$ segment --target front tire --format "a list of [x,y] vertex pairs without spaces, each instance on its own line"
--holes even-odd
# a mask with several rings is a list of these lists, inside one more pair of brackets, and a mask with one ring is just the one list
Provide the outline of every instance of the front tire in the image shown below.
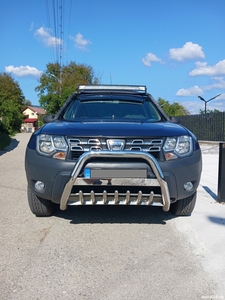
[[179,216],[190,216],[194,209],[196,201],[197,193],[196,191],[194,194],[186,198],[179,200],[174,203],[171,204],[170,209],[170,210],[174,215]]
[[27,189],[27,193],[29,206],[32,213],[36,215],[38,217],[44,217],[51,216],[53,213],[55,209],[55,204],[49,200],[44,199],[35,195],[28,185]]

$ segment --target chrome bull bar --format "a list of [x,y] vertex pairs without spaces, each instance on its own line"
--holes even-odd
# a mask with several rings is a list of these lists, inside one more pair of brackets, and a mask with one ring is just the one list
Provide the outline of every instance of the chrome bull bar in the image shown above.
[[[161,190],[161,194],[159,195],[155,194],[151,191],[148,195],[144,194],[140,190],[136,195],[132,195],[129,190],[124,194],[120,195],[116,189],[114,193],[108,194],[105,189],[101,195],[94,192],[94,186],[89,195],[85,194],[81,189],[77,196],[79,201],[74,204],[86,204],[104,204],[126,204],[124,205],[133,204],[137,205],[142,204],[150,205],[154,202],[160,203],[164,211],[168,211],[170,207],[170,197],[168,188],[167,183],[164,179],[164,176],[158,163],[156,159],[150,154],[145,152],[138,151],[91,151],[85,153],[81,155],[73,169],[71,173],[70,178],[66,184],[63,191],[60,201],[60,209],[64,211],[67,207],[69,201],[73,201],[75,196],[71,194],[72,187],[82,180],[79,176],[80,173],[85,164],[92,158],[132,158],[143,159],[148,163],[152,170],[156,178],[157,179],[150,179],[149,182],[154,184],[160,186]],[[146,186],[148,182],[148,179],[143,179]],[[142,201],[144,198],[144,204]],[[123,197],[120,199],[118,198]]]

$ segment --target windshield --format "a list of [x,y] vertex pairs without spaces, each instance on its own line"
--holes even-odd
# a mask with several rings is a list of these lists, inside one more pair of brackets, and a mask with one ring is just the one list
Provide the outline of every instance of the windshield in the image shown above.
[[111,100],[107,99],[90,99],[92,100],[72,101],[66,110],[63,115],[63,119],[67,121],[86,121],[91,120],[98,121],[96,120],[103,121],[110,120],[121,121],[128,122],[126,121],[149,122],[154,122],[159,121],[162,119],[160,115],[156,109],[150,101],[146,101],[142,102],[138,101],[126,101],[119,99],[115,99]]

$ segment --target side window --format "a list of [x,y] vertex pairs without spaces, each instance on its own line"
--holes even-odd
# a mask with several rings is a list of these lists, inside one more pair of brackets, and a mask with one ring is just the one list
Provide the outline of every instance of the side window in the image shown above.
[[69,103],[68,107],[64,113],[63,115],[63,119],[71,121],[74,120],[75,116],[76,117],[77,110],[79,106],[79,101],[71,101],[71,103]]

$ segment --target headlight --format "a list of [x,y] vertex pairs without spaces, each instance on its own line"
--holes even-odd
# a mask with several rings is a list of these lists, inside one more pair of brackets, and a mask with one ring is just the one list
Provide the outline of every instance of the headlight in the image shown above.
[[39,153],[40,154],[50,156],[54,154],[53,158],[64,159],[65,159],[67,150],[68,147],[64,137],[62,136],[55,136],[42,134],[38,136],[37,141],[37,150]]
[[178,137],[169,137],[167,138],[163,147],[164,152],[165,154],[166,160],[176,159],[179,157],[183,157],[188,156],[192,154],[193,150],[192,138],[189,136],[180,136]]

